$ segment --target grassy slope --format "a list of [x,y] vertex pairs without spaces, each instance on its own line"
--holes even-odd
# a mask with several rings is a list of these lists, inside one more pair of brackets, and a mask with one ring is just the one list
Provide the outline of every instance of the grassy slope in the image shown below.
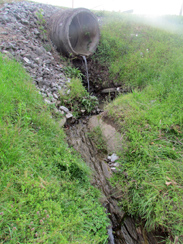
[[[107,20],[103,19],[102,37],[98,53],[94,56],[101,62],[106,63],[110,68],[110,75],[124,86],[129,87],[134,91],[131,94],[119,96],[114,102],[108,105],[107,109],[109,116],[116,121],[124,136],[124,150],[121,154],[121,172],[114,178],[114,182],[118,181],[124,193],[123,202],[124,209],[134,216],[140,216],[146,220],[146,226],[152,230],[160,226],[174,236],[179,236],[180,243],[182,243],[183,225],[183,141],[183,89],[182,82],[183,72],[182,68],[183,56],[182,36],[175,33],[178,28],[180,35],[182,31],[179,27],[182,26],[183,17],[167,17],[162,21],[162,26],[168,27],[165,23],[169,22],[172,32],[146,24],[141,23],[142,20],[124,15],[115,14],[111,15],[107,14]],[[141,88],[136,91],[135,88]]]
[[75,152],[70,149],[65,142],[63,130],[59,129],[58,125],[54,120],[50,118],[51,114],[32,84],[30,78],[19,64],[0,55],[0,170],[0,197],[1,201],[0,210],[0,243],[90,243],[98,243],[106,241],[106,230],[107,218],[103,208],[98,201],[99,192],[90,185],[88,176],[89,170]]
[[[160,76],[162,68],[172,61],[171,57],[174,52],[180,52],[180,48],[182,48],[182,41],[176,40],[175,33],[176,32],[182,33],[183,18],[170,18],[168,17],[155,21],[142,18],[132,15],[128,15],[117,13],[98,12],[97,14],[103,17],[101,20],[102,24],[101,39],[97,52],[93,57],[109,67],[109,74],[112,80],[117,83],[131,89],[135,87],[141,88],[148,84],[149,80],[158,78]],[[169,31],[167,31],[167,24],[169,27]],[[161,26],[163,29],[159,30]]]

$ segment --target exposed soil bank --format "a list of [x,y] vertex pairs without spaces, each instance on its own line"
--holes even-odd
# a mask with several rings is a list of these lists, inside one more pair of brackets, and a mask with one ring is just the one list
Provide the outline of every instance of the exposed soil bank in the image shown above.
[[[90,84],[91,88],[91,92],[93,92],[97,95],[100,96],[101,91],[107,88],[118,88],[119,86],[119,84],[114,82],[109,76],[109,70],[107,66],[103,65],[102,65],[96,60],[92,59],[92,57],[88,57],[90,58],[87,58],[87,63],[88,67]],[[75,59],[72,61],[74,66],[80,70],[84,75],[86,72],[85,66],[83,60],[78,58],[79,59]],[[86,78],[84,76],[83,78],[83,82],[87,84]],[[124,88],[122,91],[125,92]]]

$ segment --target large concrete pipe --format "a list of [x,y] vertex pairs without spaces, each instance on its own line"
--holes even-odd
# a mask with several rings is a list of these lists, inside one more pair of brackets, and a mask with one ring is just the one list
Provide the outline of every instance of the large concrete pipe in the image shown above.
[[70,57],[77,56],[87,56],[92,55],[95,51],[99,42],[100,37],[100,33],[98,21],[94,14],[90,10],[82,8],[76,9],[71,9],[63,11],[60,11],[56,13],[51,17],[49,25],[50,25],[50,37],[53,43],[59,51],[65,55]]

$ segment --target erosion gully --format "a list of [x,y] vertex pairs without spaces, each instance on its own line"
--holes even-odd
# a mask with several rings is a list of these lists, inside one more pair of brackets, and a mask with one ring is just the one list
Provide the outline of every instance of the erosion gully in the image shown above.
[[[136,227],[135,221],[126,213],[122,209],[119,205],[119,202],[122,202],[122,193],[120,189],[115,188],[111,185],[109,180],[112,175],[112,172],[106,160],[110,152],[100,153],[96,146],[94,142],[89,135],[91,131],[91,123],[92,117],[83,118],[73,125],[67,126],[66,130],[67,138],[69,145],[73,147],[77,151],[81,154],[82,158],[91,169],[93,173],[92,181],[91,184],[100,189],[102,195],[101,202],[104,207],[109,215],[110,223],[108,227],[108,243],[113,244],[156,244],[163,240],[158,238],[152,233],[148,233],[142,226]],[[87,67],[86,60],[84,57],[85,67]],[[87,82],[89,85],[88,75],[87,77]],[[88,74],[88,70],[86,70],[86,74]],[[113,144],[113,140],[109,143]]]
[[109,214],[110,224],[108,228],[109,242],[111,244],[136,244],[140,243],[147,244],[154,244],[158,242],[152,233],[148,233],[141,227],[136,228],[134,220],[130,217],[120,208],[119,203],[122,199],[121,198],[122,192],[118,189],[111,186],[109,179],[112,176],[111,171],[106,161],[107,155],[99,153],[97,148],[95,144],[89,135],[90,130],[89,126],[90,122],[90,119],[86,120],[80,120],[77,124],[67,127],[66,131],[67,137],[68,142],[70,146],[74,147],[74,149],[80,153],[83,159],[86,163],[91,169],[93,173],[92,181],[91,184],[100,189],[102,195],[101,202],[104,207]]

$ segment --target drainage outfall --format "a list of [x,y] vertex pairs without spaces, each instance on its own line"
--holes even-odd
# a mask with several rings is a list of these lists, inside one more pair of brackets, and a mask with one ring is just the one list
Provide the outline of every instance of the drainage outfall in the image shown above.
[[53,43],[56,47],[58,51],[65,55],[69,57],[82,56],[88,56],[92,55],[95,51],[98,45],[100,37],[100,31],[98,21],[96,17],[90,10],[83,8],[79,8],[77,9],[71,9],[63,11],[60,11],[54,14],[50,19],[49,25],[50,31],[50,37]]

